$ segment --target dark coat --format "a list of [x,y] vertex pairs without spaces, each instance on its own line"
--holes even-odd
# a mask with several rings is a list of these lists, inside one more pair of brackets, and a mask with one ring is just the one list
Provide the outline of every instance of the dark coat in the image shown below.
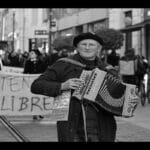
[[29,74],[36,74],[43,73],[45,71],[45,67],[43,62],[41,60],[33,61],[30,60],[26,60],[24,68],[24,73]]
[[[60,89],[61,83],[71,78],[79,78],[83,68],[80,67],[76,65],[66,62],[60,61],[58,61],[50,67],[37,79],[32,83],[31,88],[31,92],[35,93],[36,94],[40,94],[54,97],[60,94]],[[100,106],[93,105],[93,103],[87,102],[85,102],[85,106],[87,115],[87,130],[89,138],[89,141],[96,141],[97,139],[94,140],[94,136],[98,134],[98,141],[113,141],[115,140],[116,130],[116,123],[113,115],[100,108]],[[82,116],[81,102],[75,98],[73,97],[72,96],[70,103],[69,116],[68,121],[64,125],[66,129],[60,129],[63,134],[65,139],[59,141],[84,141],[83,119]],[[82,63],[87,65],[87,70],[91,70],[95,68],[96,66],[104,70],[105,65],[97,59],[94,61],[87,61],[83,59],[77,54],[78,55],[74,55],[72,59],[76,60]],[[92,128],[92,133],[91,131]]]
[[119,61],[120,57],[117,53],[113,52],[107,56],[107,63],[112,65],[113,66],[118,66],[119,65]]
[[14,56],[12,56],[11,52],[8,57],[9,61],[10,59],[10,64],[9,65],[13,67],[19,67],[19,56],[17,54]]

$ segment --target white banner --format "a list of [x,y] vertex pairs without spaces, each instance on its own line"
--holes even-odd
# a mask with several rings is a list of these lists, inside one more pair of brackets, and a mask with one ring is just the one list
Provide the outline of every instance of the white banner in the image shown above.
[[62,93],[62,95],[55,97],[56,98],[41,95],[33,94],[30,91],[30,87],[32,83],[39,75],[40,74],[33,75],[32,73],[31,75],[12,73],[6,73],[0,72],[0,115],[11,116],[21,116],[42,115],[50,115],[55,121],[60,120],[67,120],[68,118],[69,105],[70,97],[70,91],[65,91],[67,92]]
[[2,69],[3,72],[12,73],[23,73],[24,69],[25,68],[17,67],[13,67],[7,66],[3,66]]

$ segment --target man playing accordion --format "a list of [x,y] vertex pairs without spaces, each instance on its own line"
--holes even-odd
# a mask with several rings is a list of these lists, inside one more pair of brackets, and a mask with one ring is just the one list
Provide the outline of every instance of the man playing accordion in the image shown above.
[[[78,63],[76,64],[61,60],[57,61],[54,65],[48,67],[46,71],[37,79],[32,83],[31,87],[31,91],[36,94],[40,94],[54,97],[58,95],[63,91],[71,89],[72,96],[70,101],[68,121],[60,121],[57,123],[58,135],[58,141],[63,142],[88,142],[111,141],[115,141],[117,127],[113,112],[111,113],[100,106],[91,101],[87,100],[81,100],[74,96],[73,97],[73,93],[85,84],[80,77],[83,71],[91,71],[96,68],[102,70],[111,72],[112,67],[107,66],[100,60],[98,56],[104,43],[102,39],[96,35],[92,33],[82,33],[74,38],[73,43],[77,50],[77,54],[73,55],[70,59]],[[116,75],[118,74],[113,71]]]

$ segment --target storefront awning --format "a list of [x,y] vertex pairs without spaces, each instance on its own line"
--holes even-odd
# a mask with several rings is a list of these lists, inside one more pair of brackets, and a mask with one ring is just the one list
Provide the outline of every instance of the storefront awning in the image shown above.
[[146,22],[142,22],[134,25],[132,25],[120,30],[122,32],[131,32],[139,30],[145,26],[145,25],[150,24],[150,21]]

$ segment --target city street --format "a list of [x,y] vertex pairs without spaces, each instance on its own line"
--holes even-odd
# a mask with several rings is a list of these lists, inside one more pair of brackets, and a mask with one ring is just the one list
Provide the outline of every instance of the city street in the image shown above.
[[[76,103],[69,105],[70,93],[75,90],[74,96],[86,98],[93,101],[94,92],[97,99],[96,92],[112,106],[120,106],[124,97],[130,100],[135,93],[133,87],[129,85],[124,85],[121,83],[140,84],[139,90],[143,95],[144,86],[141,81],[144,74],[147,74],[148,88],[150,79],[150,8],[103,8],[39,8],[34,9],[18,8],[0,8],[0,134],[0,142],[10,142],[21,141],[21,137],[30,142],[58,142],[56,122],[53,120],[64,120],[69,109],[74,114],[70,116],[75,121],[78,116],[78,108]],[[143,107],[139,101],[139,104],[132,118],[115,117],[117,124],[116,142],[150,142],[150,103],[147,102]],[[46,115],[42,120],[33,120],[33,115]],[[112,127],[111,120],[103,119],[102,113],[102,120]],[[89,128],[89,132],[95,133],[94,127]],[[121,82],[111,74],[121,77]],[[77,79],[82,71],[84,72],[79,80]],[[129,106],[127,113],[131,112]],[[117,98],[117,102],[112,100]],[[94,123],[96,119],[91,119]],[[62,58],[70,58],[68,59],[60,59]],[[108,128],[108,133],[111,134]],[[107,106],[104,102],[105,108]],[[84,78],[83,82],[80,81]],[[95,114],[90,116],[96,116]]]
[[[139,103],[137,110],[135,112],[135,116],[131,118],[124,118],[116,117],[118,127],[117,128],[117,134],[116,141],[119,142],[139,142],[150,141],[150,116],[149,118],[150,110],[150,104],[146,103],[144,107]],[[55,123],[50,121],[50,120],[47,115],[43,120],[39,122],[37,121],[33,121],[31,117],[7,117],[23,135],[29,139],[29,141],[35,142],[39,141],[44,142],[57,142],[57,136],[56,125]],[[5,128],[4,126],[0,125],[0,141],[3,142],[7,141],[11,142],[15,142],[16,141],[12,136]]]

